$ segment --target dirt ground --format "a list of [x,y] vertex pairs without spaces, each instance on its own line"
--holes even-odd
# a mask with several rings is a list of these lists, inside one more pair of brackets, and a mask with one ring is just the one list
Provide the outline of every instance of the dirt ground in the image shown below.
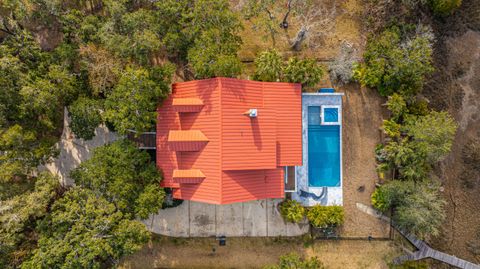
[[[399,254],[399,250],[389,241],[370,241],[350,240],[328,241],[317,241],[312,244],[300,238],[227,238],[227,245],[220,247],[215,238],[191,239],[176,239],[163,237],[156,240],[134,255],[122,262],[120,268],[126,269],[171,268],[261,268],[266,265],[275,264],[280,256],[288,253],[295,252],[306,257],[316,256],[330,269],[359,269],[363,268],[374,269],[386,269],[388,261]],[[215,246],[215,254],[211,251]]]
[[[459,125],[451,153],[445,161],[436,169],[436,173],[444,183],[447,215],[441,236],[433,241],[433,246],[447,252],[480,264],[480,171],[474,171],[466,165],[463,157],[463,152],[471,141],[480,138],[480,5],[478,1],[466,0],[462,8],[451,18],[438,26],[437,32],[441,35],[436,47],[437,51],[435,62],[438,71],[427,85],[424,92],[432,107],[441,110],[448,110],[454,115]],[[472,17],[468,14],[476,14],[476,20],[472,21]]]
[[[278,27],[278,31],[275,37],[275,46],[270,36],[265,32],[264,28],[258,27],[259,23],[255,20],[243,21],[244,29],[241,34],[243,43],[242,47],[239,53],[240,58],[245,61],[253,61],[256,55],[262,51],[273,47],[282,52],[285,57],[295,55],[313,57],[321,61],[327,62],[334,59],[338,52],[339,45],[344,41],[349,42],[357,48],[361,48],[364,40],[361,34],[361,20],[362,8],[360,0],[313,0],[316,9],[326,10],[324,15],[318,17],[331,17],[328,22],[322,23],[318,23],[311,28],[310,32],[312,37],[305,40],[304,45],[301,51],[297,52],[290,49],[291,40],[294,39],[298,31],[301,27],[301,22],[291,13],[289,17],[289,26],[287,30],[283,30]],[[285,6],[286,1],[276,1],[276,8],[271,11],[276,19],[281,21],[284,15],[287,10]],[[236,10],[240,10],[242,5],[247,1],[237,0],[232,0],[232,5]]]
[[345,93],[343,108],[343,185],[343,198],[346,218],[342,231],[342,236],[351,237],[366,237],[370,235],[374,237],[388,237],[389,233],[389,226],[385,223],[371,216],[359,211],[356,207],[356,203],[362,203],[370,206],[370,197],[374,190],[377,177],[374,150],[375,146],[380,142],[381,136],[380,126],[385,113],[383,104],[385,100],[379,96],[376,92],[370,89],[360,89],[358,85],[351,85],[347,87],[340,87],[338,90]]

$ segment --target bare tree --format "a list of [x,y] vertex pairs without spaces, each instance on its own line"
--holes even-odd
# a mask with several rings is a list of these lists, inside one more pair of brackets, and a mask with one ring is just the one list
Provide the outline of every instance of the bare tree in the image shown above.
[[352,44],[345,41],[343,41],[340,47],[339,53],[333,62],[329,66],[329,72],[331,81],[335,82],[341,84],[339,85],[348,84],[352,80],[353,74],[353,67],[354,63],[358,61],[357,51]]
[[337,14],[336,5],[336,0],[332,1],[332,5],[329,7],[323,6],[323,7],[316,4],[311,0],[295,0],[293,3],[294,14],[300,22],[300,27],[294,39],[289,41],[293,50],[300,50],[304,41],[308,40],[312,43],[317,41],[319,38],[323,38],[335,28],[335,18]]

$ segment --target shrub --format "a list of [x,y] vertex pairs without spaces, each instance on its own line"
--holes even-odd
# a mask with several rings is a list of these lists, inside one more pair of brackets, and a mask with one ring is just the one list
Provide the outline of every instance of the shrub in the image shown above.
[[416,33],[411,36],[403,34],[399,27],[394,26],[387,29],[378,36],[374,36],[370,37],[364,56],[364,62],[354,67],[354,78],[364,86],[375,87],[382,96],[388,96],[396,92],[405,95],[413,95],[417,93],[422,89],[425,76],[433,72],[432,61],[432,46],[433,38],[431,32],[425,27],[417,27]]
[[412,182],[404,181],[392,180],[376,189],[372,195],[371,200],[373,207],[380,211],[385,212],[391,208],[400,205],[404,196],[405,196],[413,191],[414,185]]
[[371,202],[374,208],[375,208],[383,212],[386,212],[389,208],[389,204],[386,198],[387,198],[382,188],[376,188],[371,197]]
[[407,105],[404,99],[401,95],[395,93],[388,97],[388,100],[386,104],[388,109],[392,114],[392,118],[394,121],[398,121],[407,111],[408,113]]
[[323,75],[323,70],[321,66],[317,63],[315,59],[299,59],[295,57],[291,57],[288,61],[283,71],[284,75],[283,80],[286,82],[301,83],[303,87],[312,87],[316,85],[321,79]]
[[307,217],[311,224],[315,227],[319,228],[334,227],[343,224],[344,220],[344,210],[342,206],[328,206],[316,205],[307,210]]
[[432,10],[435,14],[443,16],[451,14],[454,10],[461,6],[462,0],[429,0],[429,4]]
[[274,49],[268,50],[261,53],[259,55],[255,60],[255,66],[256,68],[254,76],[254,80],[265,81],[277,81],[281,79],[283,66],[284,65],[282,57],[278,51]]
[[422,116],[427,115],[430,111],[428,107],[428,102],[424,100],[415,100],[409,105],[408,109],[409,113],[413,115]]
[[317,257],[312,257],[309,259],[303,259],[298,256],[299,255],[295,253],[291,253],[286,255],[281,256],[278,265],[268,266],[264,267],[264,269],[324,269],[325,267],[318,259]]
[[282,216],[286,221],[294,223],[297,223],[303,220],[305,216],[305,208],[298,202],[294,200],[286,200],[280,204],[280,212]]
[[281,55],[275,50],[268,50],[259,54],[255,60],[255,64],[256,68],[254,76],[255,80],[276,82],[274,81],[280,81],[294,83],[301,83],[303,87],[313,87],[320,81],[323,76],[323,68],[317,63],[315,59],[299,59],[295,57],[291,57],[286,63],[282,61]]
[[397,123],[393,120],[385,120],[383,121],[383,125],[382,127],[385,133],[386,134],[390,137],[394,138],[396,137],[400,137],[400,131],[401,125]]
[[392,267],[390,268],[395,269],[427,269],[429,268],[426,262],[424,261],[407,261],[399,265],[395,265]]

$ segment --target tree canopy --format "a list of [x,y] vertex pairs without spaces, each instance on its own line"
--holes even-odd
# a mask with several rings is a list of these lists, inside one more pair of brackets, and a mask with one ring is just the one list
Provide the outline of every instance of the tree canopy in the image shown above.
[[138,250],[149,240],[150,236],[144,224],[124,217],[123,213],[116,209],[115,205],[100,197],[90,190],[78,188],[73,188],[53,204],[50,215],[40,223],[38,246],[28,260],[22,264],[21,268],[99,268],[103,266],[116,264],[122,256],[130,254]]
[[108,201],[114,204],[116,208],[125,214],[142,218],[147,218],[149,214],[156,213],[161,207],[164,196],[164,191],[159,185],[161,178],[159,171],[154,164],[149,162],[150,156],[146,152],[138,150],[129,140],[120,140],[107,145],[96,148],[93,153],[92,157],[88,160],[81,163],[80,166],[71,172],[71,176],[77,185],[91,190],[98,196],[103,196]]
[[47,173],[41,173],[37,179],[33,190],[25,192],[6,200],[0,201],[0,254],[0,267],[5,268],[18,266],[21,261],[28,255],[28,251],[35,245],[35,239],[32,235],[32,231],[35,229],[36,221],[41,219],[47,215],[49,206],[60,193],[59,179]]
[[394,213],[393,218],[397,226],[402,229],[417,235],[423,238],[430,235],[435,236],[439,234],[441,225],[445,217],[443,208],[445,202],[438,192],[439,185],[432,181],[426,180],[415,183],[411,181],[405,182],[394,180],[383,185],[374,192],[372,196],[372,203],[374,207],[384,212],[393,209]]
[[74,134],[80,138],[87,140],[92,139],[95,135],[95,129],[103,122],[101,114],[102,104],[101,100],[98,100],[86,97],[80,97],[69,106],[69,110],[71,121],[70,126]]

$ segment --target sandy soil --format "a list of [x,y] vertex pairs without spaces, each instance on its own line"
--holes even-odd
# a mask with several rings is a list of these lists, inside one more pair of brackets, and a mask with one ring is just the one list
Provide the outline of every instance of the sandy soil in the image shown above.
[[[313,244],[307,244],[300,238],[287,239],[281,238],[241,238],[227,238],[227,246],[220,247],[214,238],[194,239],[181,239],[161,238],[125,260],[120,267],[125,269],[148,268],[260,268],[267,265],[276,263],[279,256],[292,252],[296,252],[306,257],[317,256],[329,269],[359,269],[363,268],[374,269],[388,269],[387,262],[396,256],[399,252],[390,241],[360,241],[356,240],[346,241],[318,241]],[[216,250],[215,254],[211,254],[214,246]]]
[[[339,91],[345,93],[343,108],[343,145],[344,201],[346,220],[342,232],[342,236],[361,237],[366,237],[370,235],[374,237],[388,237],[389,233],[389,225],[371,216],[359,211],[356,207],[356,203],[370,204],[370,197],[374,189],[377,178],[374,150],[375,146],[380,143],[381,135],[380,126],[384,117],[383,104],[386,101],[378,95],[376,91],[369,89],[360,89],[358,85],[351,85],[351,86],[339,88]],[[358,190],[363,186],[364,190]]]
[[[434,246],[447,252],[480,264],[480,223],[480,177],[479,173],[472,173],[464,163],[462,157],[462,151],[471,140],[480,138],[480,32],[468,30],[460,35],[447,38],[443,45],[447,56],[442,63],[446,64],[444,71],[450,76],[442,82],[442,87],[430,87],[427,93],[432,105],[438,109],[446,109],[454,115],[459,124],[459,128],[457,132],[451,154],[438,168],[436,172],[443,181],[445,188],[444,195],[447,201],[447,218],[443,227],[443,234],[434,241]],[[476,253],[468,246],[473,244],[479,246]],[[439,86],[437,81],[433,81],[434,86]],[[435,89],[435,93],[430,92]]]

